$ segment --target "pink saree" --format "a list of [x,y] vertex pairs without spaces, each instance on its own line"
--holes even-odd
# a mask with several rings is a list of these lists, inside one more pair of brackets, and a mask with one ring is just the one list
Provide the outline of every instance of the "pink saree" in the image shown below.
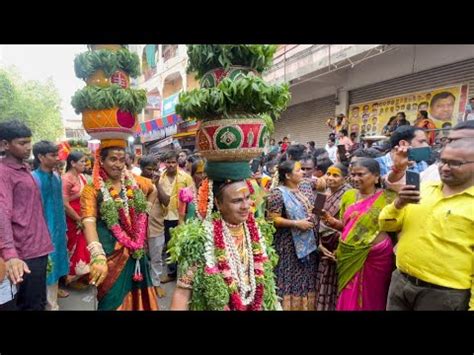
[[393,200],[393,195],[389,192],[380,191],[373,196],[355,203],[356,195],[355,190],[350,190],[343,196],[342,201],[344,228],[341,235],[342,248],[339,248],[338,260],[345,264],[343,270],[346,276],[351,276],[339,293],[336,310],[385,310],[389,284],[394,265],[393,250],[393,244],[388,234],[379,242],[375,244],[372,243],[379,234],[378,227],[378,216],[382,208]]

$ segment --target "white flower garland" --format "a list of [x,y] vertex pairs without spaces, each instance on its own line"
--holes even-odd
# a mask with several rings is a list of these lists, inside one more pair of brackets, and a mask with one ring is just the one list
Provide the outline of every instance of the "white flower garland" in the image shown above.
[[255,278],[253,254],[251,239],[247,224],[244,222],[244,229],[245,233],[244,244],[249,260],[249,277],[250,285],[247,285],[245,281],[245,276],[246,272],[240,256],[235,245],[234,237],[231,234],[226,224],[223,222],[223,230],[225,249],[232,275],[237,284],[239,290],[239,294],[243,304],[248,305],[254,300],[256,288],[256,282]]
[[204,254],[205,258],[205,262],[207,267],[211,268],[215,267],[216,263],[215,253],[214,234],[214,230],[212,221],[208,220],[204,220],[202,224],[205,230],[206,234],[206,239],[204,243],[205,250]]

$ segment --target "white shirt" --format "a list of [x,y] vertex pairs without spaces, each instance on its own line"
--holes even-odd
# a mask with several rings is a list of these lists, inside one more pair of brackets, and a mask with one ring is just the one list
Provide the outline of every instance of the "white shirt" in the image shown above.
[[420,174],[420,182],[424,183],[427,182],[437,182],[441,181],[439,173],[439,165],[435,162],[422,172]]
[[334,145],[331,147],[330,147],[326,144],[325,148],[328,153],[329,159],[334,163],[336,163],[337,157],[337,147],[338,146]]

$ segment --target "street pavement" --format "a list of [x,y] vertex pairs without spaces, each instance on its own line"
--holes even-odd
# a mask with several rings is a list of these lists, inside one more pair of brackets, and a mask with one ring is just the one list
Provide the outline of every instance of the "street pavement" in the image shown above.
[[[60,310],[69,311],[93,311],[97,309],[96,292],[94,287],[90,286],[90,287],[84,290],[77,290],[66,288],[66,290],[71,294],[65,298],[59,298],[58,302]],[[158,298],[158,302],[160,310],[169,310],[170,305],[172,296],[176,283],[177,282],[170,282],[162,285],[166,292],[166,297],[162,298]]]

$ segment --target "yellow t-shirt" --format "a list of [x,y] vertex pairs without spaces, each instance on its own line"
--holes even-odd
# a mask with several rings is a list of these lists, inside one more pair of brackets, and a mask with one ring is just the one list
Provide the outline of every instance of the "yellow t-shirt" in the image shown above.
[[184,188],[189,187],[194,187],[194,183],[190,175],[179,169],[175,177],[171,182],[167,175],[165,170],[162,176],[159,181],[159,184],[163,189],[166,194],[170,196],[169,206],[163,206],[164,219],[171,221],[175,220],[179,220],[178,207],[178,199],[179,191]]
[[396,257],[397,267],[403,272],[430,283],[456,289],[471,289],[470,309],[474,309],[474,186],[460,193],[447,197],[443,196],[442,182],[421,184],[421,200],[419,204],[410,204],[400,210],[396,209],[393,203],[384,208],[379,217],[380,230],[392,232],[400,231]]

